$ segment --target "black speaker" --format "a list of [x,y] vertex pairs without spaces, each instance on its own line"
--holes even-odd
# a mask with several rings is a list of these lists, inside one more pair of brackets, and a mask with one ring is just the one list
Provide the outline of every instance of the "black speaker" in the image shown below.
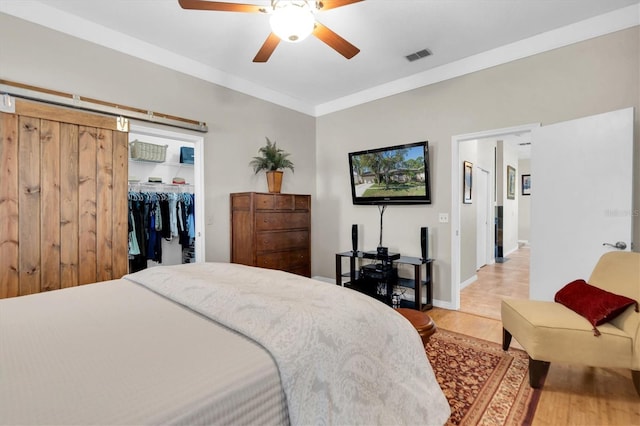
[[356,224],[352,224],[351,236],[352,240],[352,247],[353,253],[357,253],[358,247],[358,225]]
[[422,259],[427,261],[428,257],[428,228],[426,227],[421,227],[420,238]]

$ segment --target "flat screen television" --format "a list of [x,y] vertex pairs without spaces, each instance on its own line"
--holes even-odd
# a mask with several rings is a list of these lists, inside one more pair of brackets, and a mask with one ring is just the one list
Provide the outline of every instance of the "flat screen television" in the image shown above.
[[429,154],[428,141],[419,142],[348,153],[352,198],[353,204],[368,205],[414,204],[431,204],[431,199],[429,165]]

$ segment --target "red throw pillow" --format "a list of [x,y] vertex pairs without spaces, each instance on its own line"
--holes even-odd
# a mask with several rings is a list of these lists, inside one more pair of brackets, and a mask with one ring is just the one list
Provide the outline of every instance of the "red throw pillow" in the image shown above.
[[555,302],[560,303],[584,317],[592,324],[594,331],[594,335],[599,336],[600,333],[595,326],[605,323],[613,319],[624,311],[628,307],[635,304],[635,311],[638,312],[638,302],[630,298],[612,293],[589,284],[580,278],[568,284],[558,291],[555,296]]

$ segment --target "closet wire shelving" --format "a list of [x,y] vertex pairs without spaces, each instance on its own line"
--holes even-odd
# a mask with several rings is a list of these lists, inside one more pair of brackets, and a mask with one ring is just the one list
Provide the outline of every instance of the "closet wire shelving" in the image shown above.
[[193,194],[195,186],[191,184],[174,184],[164,183],[142,182],[129,182],[128,189],[129,194],[162,193]]

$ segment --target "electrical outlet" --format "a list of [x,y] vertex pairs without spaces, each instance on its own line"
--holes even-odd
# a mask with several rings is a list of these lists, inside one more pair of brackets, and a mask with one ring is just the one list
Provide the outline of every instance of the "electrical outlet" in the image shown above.
[[439,222],[442,223],[448,223],[449,221],[449,217],[448,213],[439,213]]

